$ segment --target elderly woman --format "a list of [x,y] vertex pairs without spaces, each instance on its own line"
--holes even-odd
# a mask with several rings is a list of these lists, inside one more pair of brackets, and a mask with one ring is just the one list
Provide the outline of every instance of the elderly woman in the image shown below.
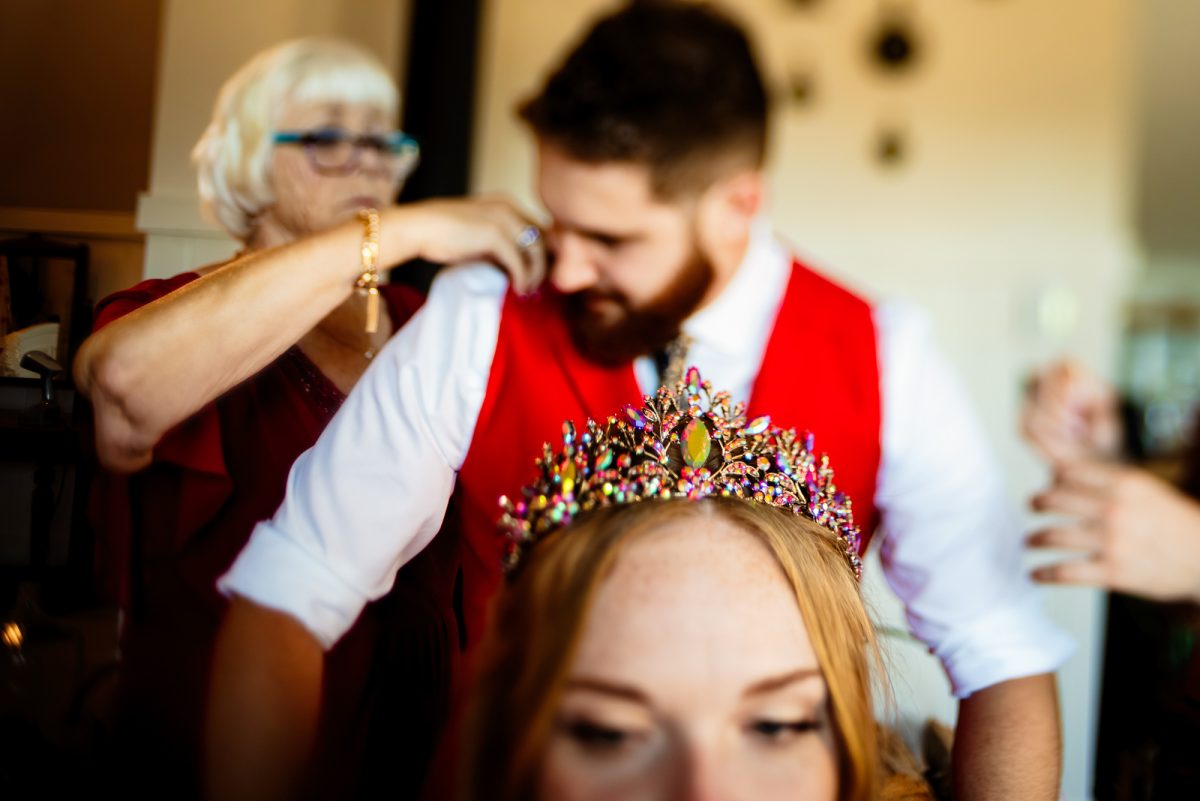
[[[399,94],[385,69],[361,48],[344,42],[311,38],[287,43],[256,56],[226,83],[212,121],[193,151],[206,210],[244,246],[235,259],[162,280],[150,280],[103,300],[97,311],[97,330],[81,349],[74,368],[78,385],[94,404],[97,453],[106,469],[92,505],[125,611],[118,731],[141,772],[152,772],[151,789],[179,796],[196,792],[207,668],[224,601],[213,588],[257,523],[278,507],[292,460],[312,444],[381,347],[421,304],[414,292],[378,283],[379,272],[418,256],[436,262],[489,259],[511,274],[518,289],[534,286],[544,269],[536,228],[505,199],[441,201],[393,207],[391,200],[418,159],[416,143],[395,129]],[[399,796],[418,784],[431,746],[421,721],[440,719],[459,642],[453,607],[457,566],[453,547],[432,547],[402,570],[394,589],[328,659],[325,727],[329,760],[369,783],[372,767],[354,761],[366,753],[385,760],[390,783]],[[422,687],[418,702],[407,701],[392,688],[407,685]]]
[[933,798],[917,776],[885,775],[872,702],[872,674],[881,669],[872,629],[859,589],[858,535],[847,503],[834,488],[832,472],[791,432],[775,428],[762,419],[750,424],[698,381],[660,394],[640,410],[581,434],[567,427],[562,450],[542,458],[540,478],[508,510],[503,524],[513,541],[508,580],[498,598],[467,723],[461,776],[467,800],[482,801],[706,798],[727,801],[864,801]]

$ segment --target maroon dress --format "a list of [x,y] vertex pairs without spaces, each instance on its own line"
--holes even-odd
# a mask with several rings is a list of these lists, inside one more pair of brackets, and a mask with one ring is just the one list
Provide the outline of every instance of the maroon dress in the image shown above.
[[[296,347],[168,433],[155,449],[152,464],[131,477],[101,475],[90,506],[97,533],[102,577],[124,611],[116,741],[119,782],[174,799],[199,795],[203,716],[214,640],[226,601],[215,589],[215,580],[231,565],[257,522],[271,516],[283,498],[289,468],[298,455],[313,444],[345,397]],[[313,783],[315,797],[413,797],[418,793],[450,695],[449,682],[460,654],[460,625],[454,611],[459,569],[456,543],[451,536],[442,536],[401,571],[390,594],[368,606],[359,622],[326,657],[323,715]],[[196,279],[191,272],[168,280],[150,280],[104,299],[96,310],[98,328]],[[406,287],[382,287],[392,322],[399,327],[420,306],[423,297]]]

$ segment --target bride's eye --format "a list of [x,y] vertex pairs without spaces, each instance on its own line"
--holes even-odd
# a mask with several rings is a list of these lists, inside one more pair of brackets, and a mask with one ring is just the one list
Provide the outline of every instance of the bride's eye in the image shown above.
[[788,721],[764,719],[752,722],[748,728],[753,735],[772,743],[784,743],[798,736],[819,730],[820,725],[815,719],[809,719]]
[[568,737],[587,750],[601,753],[614,752],[631,743],[635,737],[634,733],[626,730],[587,720],[573,720],[565,723],[564,728]]

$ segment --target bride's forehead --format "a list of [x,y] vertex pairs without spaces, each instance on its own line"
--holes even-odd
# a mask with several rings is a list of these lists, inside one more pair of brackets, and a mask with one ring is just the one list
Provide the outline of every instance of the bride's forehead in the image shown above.
[[663,580],[669,578],[676,582],[690,583],[701,578],[724,585],[749,578],[756,584],[784,581],[783,574],[774,556],[759,537],[742,527],[717,515],[696,513],[672,517],[650,525],[638,532],[622,548],[610,580],[629,574],[631,579],[648,574]]
[[602,580],[586,617],[575,666],[587,673],[642,682],[651,687],[709,677],[738,688],[763,676],[819,666],[792,588],[774,556],[756,535],[717,517],[685,516],[637,533],[621,548],[610,573]]

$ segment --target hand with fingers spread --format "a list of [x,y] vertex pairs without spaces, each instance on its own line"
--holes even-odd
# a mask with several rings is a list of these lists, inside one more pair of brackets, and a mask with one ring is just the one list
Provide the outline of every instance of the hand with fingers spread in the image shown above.
[[1081,460],[1118,458],[1120,452],[1122,431],[1118,413],[1116,392],[1106,382],[1077,363],[1065,360],[1050,365],[1037,373],[1030,383],[1021,416],[1021,432],[1040,454],[1053,464],[1057,465]]
[[1081,559],[1056,563],[1035,570],[1034,579],[1048,583],[1093,585],[1158,600],[1200,602],[1200,505],[1167,483],[1140,469],[1088,460],[1061,467],[1052,486],[1033,498],[1034,509],[1073,518],[1034,533],[1027,542],[1031,547],[1072,550],[1086,554]]
[[476,260],[492,261],[508,274],[515,290],[523,295],[532,292],[541,284],[546,272],[546,255],[540,228],[509,199],[501,194],[473,198],[428,200],[389,209],[383,221],[384,236],[391,229],[413,238],[417,256],[439,264]]

